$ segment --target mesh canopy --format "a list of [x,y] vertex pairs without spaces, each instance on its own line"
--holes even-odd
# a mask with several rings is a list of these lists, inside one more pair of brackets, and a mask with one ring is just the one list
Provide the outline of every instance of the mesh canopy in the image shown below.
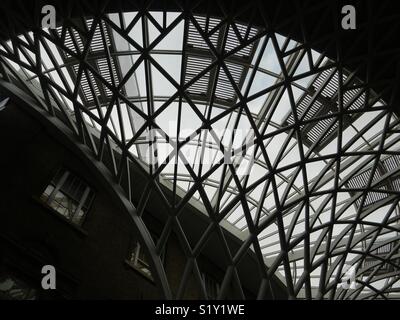
[[[239,251],[232,252],[224,241],[224,232],[218,232],[222,253],[228,258],[222,287],[231,281],[240,287],[242,282],[234,269],[249,250],[255,255],[261,267],[259,297],[264,296],[270,278],[274,275],[283,282],[290,297],[305,298],[399,298],[399,228],[400,164],[399,121],[379,95],[339,62],[266,28],[209,16],[199,16],[186,12],[121,12],[88,18],[69,20],[55,30],[40,30],[28,32],[0,44],[0,60],[4,67],[4,76],[30,94],[44,110],[57,117],[106,164],[118,183],[124,186],[127,199],[141,198],[136,205],[139,217],[144,212],[150,197],[143,196],[151,191],[160,194],[169,219],[165,224],[165,230],[179,224],[179,216],[187,205],[193,206],[209,218],[210,226],[195,246],[182,240],[185,254],[196,261],[212,230],[227,230],[244,242]],[[147,188],[137,198],[131,186],[135,179],[129,170],[130,166],[137,168],[148,178]],[[354,285],[347,288],[343,281],[349,274],[353,269]],[[175,227],[184,239],[186,230]]]

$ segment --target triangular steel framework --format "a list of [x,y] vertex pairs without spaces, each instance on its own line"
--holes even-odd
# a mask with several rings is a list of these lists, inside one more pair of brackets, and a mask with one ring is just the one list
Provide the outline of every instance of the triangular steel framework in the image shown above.
[[[383,101],[382,96],[356,76],[355,71],[343,68],[338,42],[338,58],[333,60],[313,50],[306,42],[299,43],[280,35],[268,27],[237,22],[229,16],[196,15],[185,8],[177,12],[150,12],[144,9],[131,13],[96,14],[90,17],[66,20],[57,30],[34,29],[0,44],[0,61],[3,79],[18,86],[27,93],[45,110],[62,121],[80,142],[88,146],[96,159],[106,165],[116,182],[123,186],[127,200],[137,199],[137,214],[141,219],[153,192],[161,198],[168,217],[154,250],[159,255],[173,229],[188,260],[175,298],[182,298],[191,272],[195,275],[204,298],[207,294],[197,259],[214,232],[226,266],[218,298],[225,298],[230,287],[235,286],[238,299],[247,297],[237,267],[250,250],[256,257],[260,266],[258,298],[275,295],[269,283],[274,275],[285,283],[288,298],[366,299],[399,297],[399,261],[400,133],[399,120],[390,107],[393,101]],[[195,245],[191,244],[180,220],[186,206],[197,206],[209,218],[209,226]],[[156,55],[179,56],[178,79],[162,65]],[[135,179],[130,170],[132,165],[148,179],[141,195],[133,194]],[[346,289],[341,283],[347,265],[356,266],[355,289]],[[180,47],[163,49],[157,47],[180,27]],[[232,252],[226,242],[226,229],[244,242],[237,252]],[[160,119],[171,109],[169,119],[176,122],[175,132],[167,132]],[[158,95],[157,83],[162,78],[172,87],[170,95]],[[189,118],[198,121],[189,136],[181,136],[182,127]],[[210,166],[196,163],[196,159],[204,158],[208,148],[214,150]],[[226,130],[245,128],[245,134],[240,142]],[[165,144],[170,148],[165,162],[155,161]],[[234,146],[236,157],[231,163],[225,163],[224,154]],[[243,163],[251,163],[250,174],[240,175],[238,171]],[[195,151],[196,158],[189,160],[183,151],[188,145]],[[221,133],[216,128],[220,120],[225,124]],[[140,87],[140,67],[144,85]],[[378,249],[389,245],[389,252]],[[183,110],[192,116],[185,119]],[[128,63],[120,57],[131,57]]]

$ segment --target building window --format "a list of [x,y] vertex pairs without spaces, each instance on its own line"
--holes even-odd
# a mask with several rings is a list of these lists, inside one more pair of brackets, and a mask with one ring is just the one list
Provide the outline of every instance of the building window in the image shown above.
[[220,286],[218,282],[212,277],[208,274],[206,273],[202,273],[202,276],[206,292],[208,296],[208,299],[212,300],[216,300],[218,297],[219,292],[220,290]]
[[148,261],[148,259],[143,250],[139,242],[136,242],[136,243],[131,251],[129,256],[128,259],[128,263],[134,268],[150,279],[153,280],[152,273],[151,275],[150,265]]
[[94,192],[84,181],[69,171],[64,169],[60,169],[51,181],[41,196],[41,200],[56,211],[76,225],[81,225],[94,197]]
[[36,300],[36,294],[37,294],[36,290],[30,287],[22,281],[12,276],[4,276],[0,278],[0,299],[17,300]]
[[[151,280],[154,281],[150,268],[150,265],[148,257],[143,249],[141,245],[138,241],[134,241],[134,243],[131,250],[130,250],[127,262],[129,265]],[[160,256],[162,262],[164,262],[165,252],[165,245]]]

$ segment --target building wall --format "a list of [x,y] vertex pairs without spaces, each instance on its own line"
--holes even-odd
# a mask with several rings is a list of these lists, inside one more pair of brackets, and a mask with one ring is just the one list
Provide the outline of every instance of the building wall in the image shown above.
[[[95,177],[90,176],[87,170],[78,157],[61,145],[39,125],[25,114],[15,105],[9,105],[0,115],[0,138],[2,149],[0,160],[0,186],[2,193],[0,200],[0,240],[1,264],[0,273],[12,273],[38,288],[42,277],[41,268],[44,264],[53,264],[57,271],[57,292],[41,292],[41,296],[46,298],[111,299],[150,299],[159,298],[159,292],[153,283],[126,263],[132,241],[135,236],[132,231],[133,227],[130,217],[116,209],[104,190],[98,189]],[[88,182],[95,190],[96,194],[92,205],[81,228],[74,225],[54,211],[42,204],[39,198],[53,176],[62,165],[68,168]]]

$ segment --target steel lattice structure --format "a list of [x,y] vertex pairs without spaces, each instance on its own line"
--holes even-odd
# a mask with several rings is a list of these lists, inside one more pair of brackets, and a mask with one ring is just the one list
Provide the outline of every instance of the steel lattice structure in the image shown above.
[[[243,257],[251,252],[259,263],[259,285],[256,297],[274,296],[269,282],[274,276],[284,283],[289,298],[361,299],[378,298],[399,298],[399,262],[400,132],[399,121],[388,100],[357,76],[357,70],[346,69],[341,61],[340,46],[335,60],[313,49],[306,41],[298,42],[281,35],[271,28],[237,21],[230,16],[197,15],[191,10],[183,8],[177,12],[140,10],[133,12],[97,13],[89,17],[65,20],[56,30],[35,29],[2,42],[0,48],[3,83],[12,83],[31,97],[40,108],[63,123],[79,142],[85,144],[96,159],[107,167],[115,182],[123,187],[126,199],[136,204],[135,216],[141,221],[153,193],[158,195],[168,216],[161,237],[154,243],[148,234],[144,234],[159,284],[167,298],[171,297],[165,275],[158,257],[173,229],[188,260],[175,298],[181,298],[192,272],[206,299],[207,295],[197,260],[211,236],[216,234],[225,268],[219,298],[225,298],[231,285],[237,288],[238,298],[245,298],[241,275],[236,271]],[[188,206],[195,207],[209,219],[209,225],[195,244],[179,221]],[[341,282],[348,266],[355,267],[356,288],[344,289]],[[146,187],[139,195],[133,187],[137,178],[130,168],[135,168],[146,180]],[[226,240],[226,230],[242,241],[241,248],[233,253]],[[227,163],[225,154],[232,149],[234,157]],[[250,169],[248,174],[239,174],[244,167]]]

